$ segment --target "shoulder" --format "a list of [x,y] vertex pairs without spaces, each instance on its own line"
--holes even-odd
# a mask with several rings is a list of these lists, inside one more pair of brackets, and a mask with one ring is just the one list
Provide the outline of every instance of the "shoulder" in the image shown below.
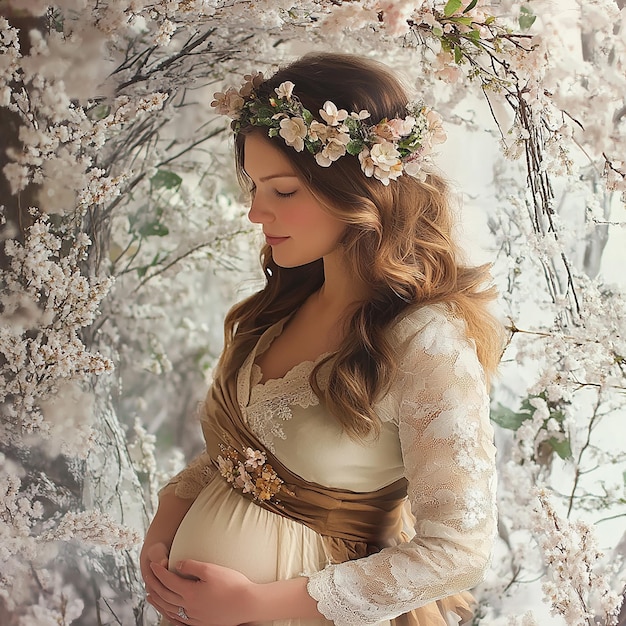
[[475,350],[474,341],[468,337],[465,320],[453,313],[449,306],[444,303],[437,303],[414,308],[400,315],[392,324],[389,329],[390,339],[399,356],[419,348],[426,352],[431,352],[437,348],[445,350],[446,345],[454,345],[458,348],[458,344],[466,344]]
[[415,384],[416,378],[428,385],[441,385],[452,384],[456,381],[465,386],[486,385],[486,379],[483,368],[478,357],[475,340],[468,335],[466,321],[456,314],[445,303],[426,306],[410,312],[395,324],[393,331],[397,361],[399,380]]

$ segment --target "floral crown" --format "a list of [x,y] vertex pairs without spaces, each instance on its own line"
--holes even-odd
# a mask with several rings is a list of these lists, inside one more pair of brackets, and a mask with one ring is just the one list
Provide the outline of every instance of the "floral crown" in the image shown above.
[[218,112],[233,119],[231,126],[236,133],[246,125],[267,127],[269,137],[281,136],[287,144],[300,153],[306,148],[315,158],[320,166],[327,167],[346,154],[358,156],[362,170],[367,177],[374,177],[386,185],[404,173],[423,180],[426,176],[434,145],[445,142],[446,137],[439,115],[422,103],[408,103],[406,118],[384,119],[375,124],[369,124],[370,113],[365,110],[349,113],[343,109],[338,109],[332,101],[326,101],[318,113],[325,123],[320,122],[301,103],[293,93],[295,84],[287,80],[274,89],[276,96],[263,101],[258,94],[258,89],[264,81],[262,73],[244,76],[244,82],[239,91],[233,87],[213,95],[215,99],[211,104]]

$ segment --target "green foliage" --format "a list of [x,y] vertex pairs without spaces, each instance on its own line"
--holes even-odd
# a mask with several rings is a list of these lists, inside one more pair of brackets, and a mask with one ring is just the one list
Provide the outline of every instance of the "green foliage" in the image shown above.
[[444,8],[444,14],[447,18],[451,16],[462,7],[462,0],[448,0]]
[[359,154],[363,148],[364,145],[362,141],[354,140],[350,140],[346,146],[346,151],[351,155],[355,156]]
[[566,460],[572,458],[572,452],[570,443],[567,438],[562,439],[558,439],[554,437],[548,440],[547,442],[558,455],[561,459]]
[[466,34],[466,37],[475,45],[479,48],[482,46],[479,30],[474,29],[472,30]]
[[172,171],[164,170],[158,170],[150,180],[153,189],[158,189],[163,188],[169,190],[178,190],[182,182],[182,178]]
[[[546,394],[542,394],[529,396],[522,401],[520,409],[516,412],[498,403],[491,411],[491,420],[501,427],[508,430],[517,431],[527,420],[531,419],[535,411],[535,407],[531,404],[531,400],[538,397],[543,399],[547,402],[549,409],[549,418],[545,420],[541,428],[547,429],[547,423],[549,419],[554,419],[559,424],[561,432],[565,433],[563,426],[565,416],[563,411],[557,406],[552,404],[546,400]],[[568,437],[551,437],[545,441],[560,458],[566,460],[572,457],[571,445]]]
[[141,226],[137,232],[143,237],[157,236],[161,237],[165,236],[169,234],[169,229],[163,224],[158,220],[158,218]]
[[524,5],[520,7],[520,15],[518,19],[519,26],[524,32],[530,29],[536,20],[536,16],[529,7]]
[[111,106],[105,103],[97,104],[88,110],[87,113],[88,117],[93,120],[100,120],[106,118],[109,114],[111,110]]

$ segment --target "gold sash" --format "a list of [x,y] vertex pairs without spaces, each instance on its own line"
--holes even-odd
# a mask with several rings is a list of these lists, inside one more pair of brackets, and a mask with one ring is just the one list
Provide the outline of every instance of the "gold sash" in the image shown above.
[[[226,381],[218,375],[206,398],[202,426],[208,453],[221,474],[246,497],[268,510],[306,525],[321,536],[329,559],[334,563],[360,558],[377,552],[383,548],[407,540],[402,530],[402,513],[406,497],[407,481],[403,478],[374,492],[358,493],[324,486],[306,481],[292,472],[265,448],[244,423],[237,400],[235,376]],[[464,592],[431,603],[402,615],[390,621],[396,626],[450,626],[451,622],[445,617],[455,612],[464,624],[472,619],[475,602],[471,594]],[[230,468],[245,468],[247,450],[249,458],[255,452],[263,453],[262,463],[251,469],[246,482],[230,473]]]

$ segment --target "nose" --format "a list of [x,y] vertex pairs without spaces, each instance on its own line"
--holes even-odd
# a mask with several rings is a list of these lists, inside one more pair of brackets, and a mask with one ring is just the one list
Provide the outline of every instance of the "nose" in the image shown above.
[[271,222],[274,218],[272,211],[267,208],[267,204],[262,201],[259,194],[257,192],[253,197],[248,214],[248,218],[252,223],[261,224],[266,224]]

